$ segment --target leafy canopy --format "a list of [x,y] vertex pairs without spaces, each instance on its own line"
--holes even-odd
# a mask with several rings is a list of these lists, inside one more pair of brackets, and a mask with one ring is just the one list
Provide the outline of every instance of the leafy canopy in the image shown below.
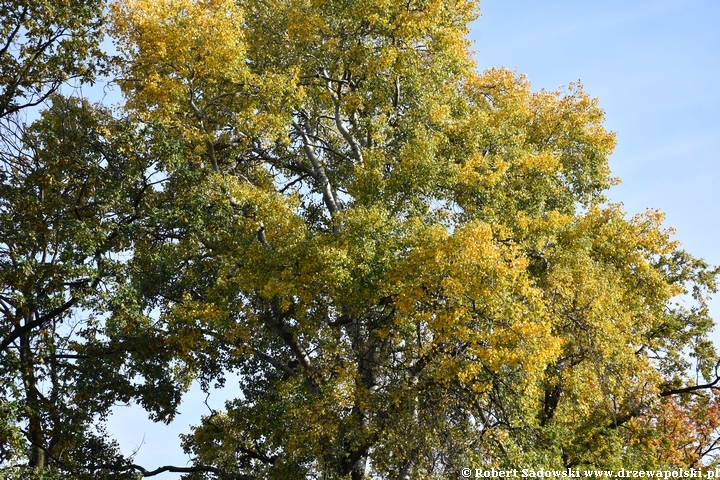
[[[18,272],[56,271],[43,292],[56,303],[5,300],[35,296],[28,282],[3,292],[3,356],[27,351],[5,373],[13,382],[13,409],[42,412],[4,420],[17,451],[3,460],[24,468],[107,478],[156,475],[160,470],[186,473],[186,478],[448,478],[467,466],[570,468],[663,468],[713,462],[719,417],[713,388],[719,380],[705,296],[715,290],[715,271],[680,249],[656,210],[631,218],[604,196],[614,182],[607,165],[615,137],[603,127],[603,111],[578,83],[558,92],[533,92],[527,79],[502,68],[477,73],[465,35],[478,10],[475,2],[460,0],[385,1],[285,0],[122,0],[110,4],[109,30],[120,53],[114,61],[116,79],[124,92],[126,119],[115,119],[102,109],[58,98],[21,144],[12,162],[22,158],[34,166],[25,174],[7,167],[3,179],[3,233],[33,204],[23,242],[3,241],[6,278]],[[113,401],[138,401],[158,420],[169,421],[192,378],[208,390],[231,373],[239,376],[241,395],[207,416],[181,440],[194,465],[149,470],[122,457],[110,442],[92,451],[87,445],[92,414],[104,415]],[[46,366],[41,351],[60,348],[68,387],[52,398],[88,403],[71,448],[91,452],[84,457],[59,455],[51,429],[62,420],[39,392]],[[96,312],[70,335],[44,332],[56,304],[76,298],[54,322],[73,312]],[[66,111],[71,110],[74,125],[90,121],[93,129],[58,135]],[[30,267],[15,259],[14,244],[33,245],[24,255]],[[73,228],[47,227],[54,213]],[[50,260],[36,260],[45,251],[69,251]],[[32,302],[36,321],[17,313]],[[92,176],[67,175],[92,167]],[[62,188],[47,191],[42,181]]]

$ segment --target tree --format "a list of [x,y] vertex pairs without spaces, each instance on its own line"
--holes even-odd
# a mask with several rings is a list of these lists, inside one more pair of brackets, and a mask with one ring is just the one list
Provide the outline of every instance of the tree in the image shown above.
[[0,3],[0,235],[0,369],[2,395],[0,421],[0,463],[3,467],[3,478],[29,478],[34,470],[40,472],[57,461],[87,458],[87,448],[93,444],[96,459],[113,451],[93,427],[95,416],[107,410],[91,408],[106,401],[82,400],[83,383],[88,380],[88,361],[82,367],[73,360],[81,357],[70,340],[72,330],[67,325],[79,306],[84,305],[110,273],[100,274],[103,257],[113,246],[100,241],[107,232],[95,231],[107,202],[102,191],[109,179],[97,179],[102,154],[97,148],[103,143],[99,119],[90,114],[91,108],[56,98],[52,109],[31,128],[21,115],[49,100],[66,81],[91,82],[102,66],[104,54],[99,50],[103,2],[4,1]]
[[0,119],[16,113],[25,108],[40,105],[63,84],[71,80],[85,82],[93,80],[102,65],[103,55],[99,47],[104,2],[98,0],[86,1],[71,0],[60,2],[45,0],[3,0],[0,4],[0,78]]
[[[103,432],[102,421],[117,401],[139,400],[161,420],[172,416],[180,396],[169,372],[162,371],[169,361],[153,340],[138,330],[126,333],[113,320],[130,300],[124,293],[127,274],[124,258],[131,247],[133,227],[151,190],[152,180],[148,175],[150,151],[143,148],[143,135],[132,123],[113,119],[109,111],[82,101],[56,96],[41,118],[22,130],[21,149],[13,151],[6,142],[0,172],[0,286],[0,370],[2,401],[0,458],[7,478],[48,478],[51,473],[72,472],[74,478],[98,478],[91,466],[122,462],[117,446]],[[152,387],[152,397],[144,395]]]
[[[500,68],[477,73],[465,37],[478,5],[466,0],[387,1],[283,0],[122,0],[110,5],[110,33],[117,43],[116,74],[126,98],[126,119],[87,103],[55,96],[40,119],[3,147],[0,273],[0,351],[5,398],[0,434],[4,466],[16,477],[130,478],[170,471],[186,473],[186,478],[447,478],[467,466],[615,469],[698,465],[712,460],[717,442],[717,354],[706,336],[711,327],[705,296],[715,290],[716,271],[678,248],[655,210],[630,219],[603,195],[614,182],[606,161],[615,143],[597,103],[575,84],[560,92],[533,92],[527,79]],[[242,394],[205,418],[182,440],[193,466],[136,466],[98,429],[113,402],[138,401],[158,421],[170,421],[189,382],[196,378],[207,391],[231,372],[240,376]]]
[[[448,475],[465,465],[619,468],[623,466],[690,465],[702,458],[652,453],[635,425],[670,415],[667,400],[694,394],[713,397],[715,352],[706,337],[711,325],[704,294],[715,289],[715,271],[682,251],[661,226],[662,215],[653,211],[631,219],[603,196],[613,182],[606,163],[615,138],[602,127],[603,112],[578,84],[563,92],[532,92],[526,79],[497,68],[477,75],[464,36],[477,11],[474,2],[435,0],[421,2],[186,1],[148,3],[128,0],[114,4],[112,31],[123,55],[118,79],[131,107],[141,119],[163,123],[184,149],[179,161],[169,166],[163,192],[166,221],[134,246],[138,289],[158,309],[161,328],[187,340],[180,358],[208,382],[231,370],[241,375],[242,396],[206,418],[183,443],[198,462],[244,478],[419,478]],[[689,415],[698,425],[699,452],[713,445],[715,420]],[[695,387],[687,353],[696,360],[697,374],[711,383]],[[671,302],[691,290],[695,304],[687,309]],[[207,472],[190,474],[187,478],[207,478]]]

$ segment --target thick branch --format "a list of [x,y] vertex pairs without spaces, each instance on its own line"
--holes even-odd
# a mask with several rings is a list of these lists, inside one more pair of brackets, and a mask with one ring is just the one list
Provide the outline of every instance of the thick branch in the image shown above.
[[337,98],[333,98],[335,106],[335,110],[334,117],[337,129],[341,134],[345,140],[350,146],[354,157],[357,162],[361,164],[363,163],[363,158],[362,153],[360,147],[358,143],[352,136],[343,124],[340,112],[340,103]]
[[[720,375],[714,381],[701,385],[690,386],[682,388],[665,390],[657,394],[661,397],[684,394],[699,394],[700,390],[715,389],[715,390],[720,389],[717,385],[720,381]],[[626,414],[613,420],[613,422],[608,425],[609,428],[614,429],[623,425],[633,418],[637,417],[643,413],[647,407],[647,404],[642,404],[637,407]]]
[[[330,77],[326,69],[323,69],[322,73],[318,75],[325,81],[326,87],[332,98],[334,106],[334,120],[338,130],[351,149],[355,160],[359,163],[363,164],[363,158],[359,143],[353,137],[344,125],[341,117],[340,104],[342,93],[342,87],[346,85],[353,87],[352,81],[346,79],[338,80]],[[334,84],[338,85],[337,91],[333,88]]]
[[[220,173],[219,167],[217,161],[215,151],[215,144],[209,139],[205,141],[207,151],[211,164],[212,168],[215,173]],[[190,93],[189,104],[195,115],[197,119],[200,123],[200,127],[204,130],[204,112],[196,105],[191,92]]]
[[290,376],[294,376],[298,373],[288,366],[271,356],[266,354],[258,349],[252,348],[253,351],[257,356],[266,361],[279,370]]
[[238,451],[241,453],[250,458],[255,459],[267,464],[272,465],[277,461],[278,457],[277,455],[270,456],[251,450],[239,446]]
[[312,369],[312,362],[307,352],[288,329],[282,319],[276,318],[276,315],[274,311],[269,311],[265,316],[267,325],[274,331],[293,352],[301,366],[308,371]]
[[218,165],[216,156],[214,143],[208,140],[205,141],[212,168],[215,173],[221,173]]
[[18,33],[21,29],[26,18],[29,7],[25,6],[19,14],[19,17],[17,21],[17,25],[15,26],[14,30],[7,35],[5,44],[0,50],[0,57],[6,54],[6,53],[15,40]]
[[713,389],[720,389],[720,387],[715,386],[720,382],[720,375],[714,380],[706,384],[700,385],[690,386],[682,388],[676,389],[672,389],[664,391],[659,394],[662,397],[673,395],[688,393],[692,393],[700,390]]
[[632,419],[639,416],[643,410],[640,406],[630,412],[614,419],[607,427],[611,429],[616,429],[620,427]]
[[75,297],[71,298],[63,304],[53,309],[44,315],[38,317],[34,320],[25,324],[25,325],[14,328],[12,332],[0,343],[0,351],[5,349],[16,340],[33,329],[41,326],[48,321],[57,316],[62,314],[74,306],[79,300]]
[[708,383],[701,385],[697,385],[676,389],[670,389],[663,391],[659,394],[661,397],[679,394],[690,393],[696,392],[702,390],[715,390],[720,388],[716,386],[720,381],[720,359],[716,363],[714,370],[716,378],[712,381]]
[[400,472],[399,477],[398,475],[398,480],[411,480],[415,464],[415,459],[409,459],[405,464]]
[[333,215],[340,210],[339,209],[332,187],[326,174],[325,169],[320,160],[317,156],[307,132],[299,125],[295,122],[292,123],[302,138],[304,151],[313,166],[315,178],[319,184],[325,205],[330,213]]
[[107,464],[88,467],[91,470],[109,470],[119,472],[123,472],[133,470],[138,472],[144,477],[152,477],[166,472],[177,473],[195,473],[204,472],[213,473],[219,476],[223,479],[231,480],[256,480],[256,477],[241,474],[229,473],[212,466],[179,467],[173,466],[164,466],[150,471],[141,466],[133,464],[127,465],[114,465]]

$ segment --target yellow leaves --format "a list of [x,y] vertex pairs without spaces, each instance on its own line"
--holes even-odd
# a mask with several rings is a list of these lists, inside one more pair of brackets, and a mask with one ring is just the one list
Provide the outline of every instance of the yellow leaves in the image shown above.
[[648,209],[645,213],[635,215],[630,221],[638,242],[638,246],[654,254],[667,254],[677,250],[680,246],[680,242],[676,240],[671,242],[670,238],[675,232],[672,227],[665,229],[660,228],[665,217],[664,213],[657,210]]
[[515,247],[497,242],[492,228],[488,224],[474,222],[458,228],[451,234],[441,229],[429,228],[419,231],[413,247],[391,274],[391,283],[396,288],[395,309],[397,317],[395,328],[401,331],[403,325],[417,325],[425,331],[430,345],[441,345],[447,342],[461,341],[467,345],[466,355],[473,361],[445,358],[440,361],[434,374],[438,381],[446,382],[455,379],[479,392],[488,384],[483,379],[488,371],[500,374],[511,369],[523,372],[522,388],[533,389],[546,367],[560,353],[560,340],[554,336],[539,295],[526,276],[527,262]]
[[543,91],[532,93],[528,80],[505,69],[491,69],[479,75],[470,76],[464,86],[470,114],[455,123],[450,131],[455,145],[451,147],[459,162],[457,191],[460,205],[476,218],[504,218],[507,223],[508,212],[525,211],[537,215],[550,208],[571,214],[579,203],[588,205],[603,202],[602,191],[615,182],[610,178],[607,158],[614,145],[614,136],[602,127],[603,115],[595,100],[587,96],[578,85],[573,85],[566,91],[547,92]]
[[150,2],[129,0],[112,3],[110,30],[124,55],[120,84],[129,99],[128,105],[145,117],[178,126],[190,140],[204,140],[216,125],[218,100],[227,96],[236,98],[250,78],[245,59],[243,16],[236,2],[231,0],[179,1],[161,0]]
[[518,166],[523,170],[531,172],[535,171],[544,174],[551,174],[557,171],[560,166],[559,158],[554,154],[550,152],[542,152],[538,154],[523,155],[518,161]]
[[148,62],[153,61],[161,62],[158,67],[173,65],[179,73],[193,69],[213,80],[219,74],[224,77],[229,74],[231,80],[238,81],[242,79],[231,76],[238,73],[238,59],[242,59],[244,55],[242,22],[243,16],[236,2],[229,0],[160,0],[152,2],[134,0],[112,3],[112,32],[123,42],[134,42],[139,57]]
[[[602,210],[592,209],[574,225],[564,231],[556,240],[562,247],[556,255],[549,256],[554,265],[553,272],[548,280],[551,289],[562,297],[572,298],[573,308],[595,313],[583,317],[590,321],[606,319],[624,325],[635,323],[637,329],[641,324],[629,320],[625,315],[645,315],[645,308],[659,309],[669,299],[667,287],[658,271],[650,264],[651,256],[668,247],[666,238],[650,228],[644,236],[632,223],[624,220],[621,210],[617,207]],[[651,245],[646,242],[646,235],[653,236],[658,243]],[[611,328],[608,324],[602,325],[593,323],[594,327]],[[636,331],[623,333],[627,335],[636,335]]]
[[[256,439],[271,439],[267,452],[278,452],[279,462],[318,462],[368,438],[383,438],[368,447],[379,476],[389,476],[409,442],[401,421],[414,431],[413,441],[440,436],[463,440],[481,433],[504,441],[514,435],[479,423],[543,429],[540,418],[555,407],[557,425],[590,424],[595,415],[605,422],[646,397],[641,385],[660,381],[639,349],[667,318],[664,306],[680,286],[670,284],[666,270],[688,278],[684,265],[660,265],[676,250],[656,211],[629,221],[618,206],[604,206],[602,192],[612,183],[606,163],[615,137],[602,126],[603,112],[578,84],[556,92],[533,92],[527,79],[502,68],[472,74],[464,32],[475,2],[362,0],[125,1],[113,5],[113,31],[127,55],[122,86],[142,119],[164,122],[183,145],[182,158],[186,163],[218,156],[216,173],[206,175],[185,165],[168,167],[167,193],[169,238],[183,237],[156,256],[184,271],[166,275],[176,289],[191,292],[165,312],[189,344],[208,345],[197,325],[216,328],[248,378],[246,412]],[[546,404],[554,386],[561,387],[553,408]],[[602,395],[582,397],[588,388]]]
[[[669,239],[669,232],[660,229],[661,215],[654,211],[633,220],[627,220],[619,205],[603,208],[591,208],[581,216],[546,215],[547,225],[523,217],[517,224],[525,226],[528,233],[548,240],[543,249],[541,242],[536,246],[546,260],[540,282],[553,334],[561,341],[561,350],[556,363],[548,371],[548,381],[562,385],[563,400],[552,418],[554,425],[574,431],[582,424],[598,428],[598,423],[625,417],[644,405],[652,405],[662,376],[643,353],[645,347],[655,349],[653,338],[666,320],[667,303],[673,293],[667,279],[655,265],[658,257],[674,250],[675,246]],[[599,395],[587,396],[588,389],[599,392]]]

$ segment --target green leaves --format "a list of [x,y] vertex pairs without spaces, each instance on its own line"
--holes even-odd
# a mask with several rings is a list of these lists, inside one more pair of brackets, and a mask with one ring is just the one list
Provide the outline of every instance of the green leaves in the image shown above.
[[167,369],[171,361],[160,338],[135,330],[130,334],[113,330],[112,325],[139,320],[128,315],[142,313],[130,296],[126,259],[133,245],[138,222],[151,195],[153,158],[140,148],[147,140],[147,131],[130,122],[114,119],[108,111],[83,101],[54,96],[48,108],[31,126],[21,126],[20,148],[2,152],[3,183],[0,187],[0,321],[0,377],[11,408],[17,412],[2,419],[9,443],[3,443],[3,464],[22,478],[54,472],[72,472],[80,478],[88,465],[115,462],[119,455],[113,442],[92,435],[115,402],[136,399],[160,419],[172,418],[182,389]]
[[104,55],[99,48],[104,1],[81,1],[71,0],[60,2],[36,0],[26,1],[4,0],[0,4],[0,72],[0,118],[4,118],[25,108],[40,105],[65,82],[76,80],[83,83],[93,81],[96,75],[102,68]]
[[[130,463],[96,427],[116,402],[138,402],[155,421],[172,422],[185,390],[196,379],[206,391],[231,375],[239,377],[241,394],[182,438],[193,467],[161,467],[194,478],[422,478],[454,476],[465,465],[553,468],[690,466],[713,454],[718,424],[713,390],[718,381],[706,299],[715,289],[716,270],[679,249],[656,211],[631,219],[604,198],[613,182],[606,161],[615,143],[597,103],[576,84],[557,92],[533,92],[527,79],[502,68],[476,73],[464,34],[477,13],[474,2],[439,0],[400,3],[387,1],[125,1],[111,4],[109,31],[120,51],[113,64],[126,101],[122,120],[103,107],[50,94],[64,78],[90,79],[102,56],[94,56],[100,6],[7,3],[4,7],[6,44],[3,117],[48,97],[50,101],[35,123],[4,129],[0,159],[0,376],[6,401],[0,417],[1,461],[19,475],[118,478],[159,473]],[[688,436],[674,442],[671,432],[680,424]]]
[[[161,323],[194,346],[177,352],[206,382],[226,369],[241,373],[242,397],[208,418],[184,443],[199,464],[214,464],[245,475],[361,477],[368,471],[380,477],[446,475],[470,457],[483,464],[518,465],[523,457],[556,466],[622,465],[648,452],[626,453],[634,440],[618,427],[653,411],[671,371],[686,386],[689,365],[681,362],[687,348],[700,358],[699,371],[711,375],[705,320],[666,308],[672,297],[680,294],[678,254],[657,213],[629,220],[618,207],[605,205],[604,191],[614,183],[606,163],[615,139],[602,125],[603,112],[578,84],[557,92],[532,92],[527,80],[501,68],[475,74],[463,35],[476,10],[471,3],[313,2],[166,3],[150,6],[131,1],[116,5],[113,28],[125,50],[125,90],[132,108],[177,130],[184,160],[168,165],[162,201],[149,241],[135,249],[139,283],[148,303],[159,307]],[[712,289],[714,274],[695,262],[698,269],[682,278]],[[175,38],[203,39],[210,25],[227,41],[211,45]],[[181,64],[151,60],[171,46]],[[215,433],[238,440],[218,447]],[[198,17],[178,32],[176,22]]]

